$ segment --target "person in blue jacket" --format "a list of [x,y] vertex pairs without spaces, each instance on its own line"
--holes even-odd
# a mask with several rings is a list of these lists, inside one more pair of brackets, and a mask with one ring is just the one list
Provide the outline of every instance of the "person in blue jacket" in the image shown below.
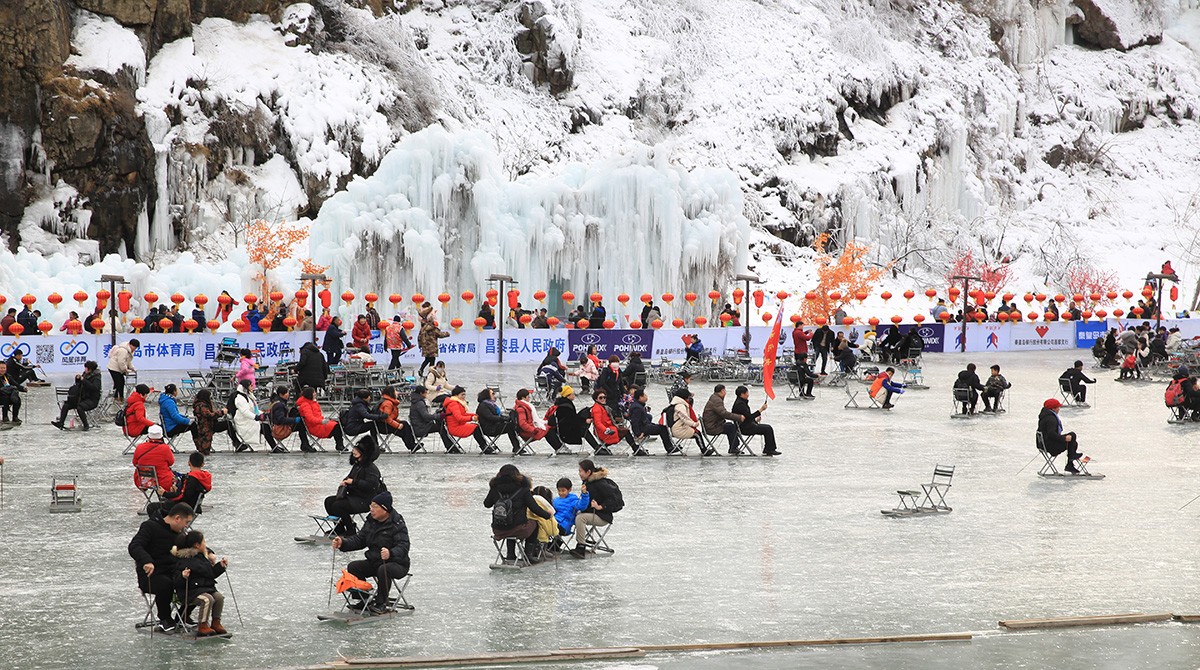
[[176,384],[168,384],[160,394],[158,400],[160,415],[160,419],[167,436],[172,438],[185,432],[191,432],[195,438],[196,427],[193,421],[180,413],[176,399],[178,391]]
[[259,324],[262,316],[257,307],[257,305],[251,305],[246,313],[245,320],[249,324],[251,332],[261,332],[261,328]]
[[[570,536],[573,530],[576,515],[588,509],[590,505],[590,495],[585,491],[582,496],[572,493],[572,483],[570,479],[565,477],[559,479],[556,485],[558,496],[552,502],[555,509],[555,518],[557,522],[562,536]],[[555,546],[561,546],[561,540],[556,539]]]

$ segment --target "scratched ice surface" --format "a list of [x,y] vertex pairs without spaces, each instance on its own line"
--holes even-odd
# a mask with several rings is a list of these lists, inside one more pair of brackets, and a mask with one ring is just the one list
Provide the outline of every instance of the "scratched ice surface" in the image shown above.
[[[570,559],[518,573],[488,571],[493,556],[482,499],[488,479],[508,457],[383,456],[381,468],[412,533],[412,614],[351,629],[316,621],[327,606],[332,551],[294,543],[348,467],[340,455],[217,455],[210,460],[216,486],[197,525],[231,562],[230,576],[245,628],[239,626],[226,581],[226,623],[236,635],[231,642],[193,645],[134,632],[143,611],[125,546],[141,520],[122,441],[113,425],[91,433],[62,433],[47,425],[54,400],[50,389],[32,390],[27,425],[0,434],[0,453],[5,459],[0,558],[0,654],[6,667],[174,668],[275,667],[333,660],[340,655],[377,657],[496,650],[972,631],[983,633],[973,643],[800,649],[767,652],[661,655],[588,668],[961,668],[965,667],[1192,668],[1200,657],[1200,628],[1178,623],[1066,632],[1000,633],[997,619],[1146,611],[1200,613],[1196,560],[1200,503],[1178,510],[1200,490],[1194,447],[1200,431],[1166,424],[1162,385],[1119,386],[1111,372],[1099,372],[1093,409],[1062,414],[1107,480],[1063,482],[1038,479],[1032,441],[1036,411],[1076,352],[931,356],[925,371],[933,389],[908,392],[890,413],[845,410],[842,390],[822,390],[814,403],[774,401],[765,415],[779,433],[783,457],[774,459],[604,459],[628,501],[609,537],[616,556],[581,562]],[[950,420],[949,382],[965,362],[1000,363],[1014,386],[1007,416]],[[894,491],[927,481],[936,462],[957,466],[948,516],[887,520],[878,511],[894,504]],[[451,368],[450,379],[474,392],[486,381],[501,380],[508,399],[532,375],[532,366]],[[48,514],[49,476],[54,473],[78,473],[85,508],[81,514]],[[519,466],[540,485],[576,475],[574,457],[521,458]],[[652,387],[652,405],[661,409],[664,393]]]

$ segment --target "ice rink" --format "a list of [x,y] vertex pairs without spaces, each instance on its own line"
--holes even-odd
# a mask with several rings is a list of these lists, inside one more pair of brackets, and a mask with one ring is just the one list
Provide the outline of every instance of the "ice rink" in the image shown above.
[[[248,668],[292,666],[351,657],[557,648],[972,631],[973,642],[650,656],[637,661],[586,665],[590,668],[1195,668],[1200,657],[1200,626],[1178,623],[1016,634],[997,628],[998,619],[1132,612],[1200,613],[1196,560],[1200,502],[1179,511],[1200,489],[1194,444],[1200,429],[1167,424],[1162,384],[1119,385],[1114,371],[1093,370],[1086,351],[926,356],[925,377],[932,389],[909,391],[890,412],[845,409],[842,389],[819,389],[814,402],[772,402],[764,417],[780,437],[781,458],[666,458],[656,443],[651,458],[597,458],[621,486],[626,503],[607,538],[616,551],[612,558],[561,561],[518,572],[491,571],[490,513],[482,505],[489,479],[511,456],[383,455],[378,463],[412,534],[412,582],[406,593],[416,612],[352,628],[316,621],[327,610],[332,550],[295,543],[349,468],[344,455],[233,454],[222,435],[209,462],[215,485],[195,526],[207,533],[209,545],[227,558],[244,627],[240,627],[223,578],[230,640],[193,644],[134,632],[144,611],[126,546],[142,519],[124,439],[112,424],[88,433],[63,433],[47,424],[56,410],[52,388],[32,389],[26,425],[0,434],[0,454],[5,458],[0,569],[0,654],[11,668]],[[1039,479],[1033,437],[1041,401],[1056,394],[1056,377],[1079,356],[1096,379],[1091,410],[1062,410],[1065,429],[1076,431],[1102,482]],[[998,362],[1013,386],[1005,415],[951,420],[950,386],[957,371],[973,360],[981,369]],[[879,512],[895,505],[897,488],[920,488],[938,463],[956,466],[947,515],[889,520]],[[501,382],[508,404],[520,385],[532,385],[533,365],[450,367],[449,377],[474,395],[484,382]],[[50,475],[78,473],[85,506],[80,514],[48,514]],[[577,480],[575,456],[533,456],[515,461],[536,483],[550,486],[562,475]],[[664,388],[650,386],[654,414],[665,404]],[[699,406],[708,397],[710,384],[693,382]],[[764,393],[756,386],[750,398],[756,408]]]

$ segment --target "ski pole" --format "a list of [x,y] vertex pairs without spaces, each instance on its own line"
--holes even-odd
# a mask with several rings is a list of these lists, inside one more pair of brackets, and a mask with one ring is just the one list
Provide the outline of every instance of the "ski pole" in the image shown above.
[[1195,496],[1197,497],[1192,498],[1189,502],[1182,506],[1176,511],[1180,511],[1188,506],[1194,502],[1198,499],[1200,499],[1200,495]]
[[234,605],[236,614],[237,614],[239,621],[239,626],[244,629],[244,623],[240,614],[240,609],[237,604],[236,597],[228,569],[226,567],[225,575],[227,579],[227,583],[229,587],[231,599]]
[[334,587],[334,578],[337,549],[334,547],[331,554],[331,569],[327,602],[327,606],[330,606],[332,601],[332,595]]
[[1028,465],[1032,464],[1037,457],[1040,453],[1036,455],[1019,470],[1014,476],[1019,475],[1024,469],[1028,467]]

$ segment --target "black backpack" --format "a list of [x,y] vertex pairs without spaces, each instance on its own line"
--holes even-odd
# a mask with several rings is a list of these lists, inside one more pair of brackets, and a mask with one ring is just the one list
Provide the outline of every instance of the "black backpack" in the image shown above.
[[235,402],[237,394],[236,390],[235,392],[230,393],[225,404],[226,411],[229,416],[233,416],[236,411],[236,406]]
[[114,424],[117,426],[124,427],[126,423],[126,416],[127,408],[121,408],[123,409],[115,414],[114,419]]
[[608,478],[608,481],[611,486],[612,500],[605,506],[604,511],[611,513],[615,513],[621,511],[624,506],[624,502],[622,494],[616,482]]
[[519,525],[524,522],[523,515],[523,508],[518,504],[517,499],[521,493],[520,488],[510,496],[499,499],[493,506],[492,511],[492,525],[499,528],[511,528]]

